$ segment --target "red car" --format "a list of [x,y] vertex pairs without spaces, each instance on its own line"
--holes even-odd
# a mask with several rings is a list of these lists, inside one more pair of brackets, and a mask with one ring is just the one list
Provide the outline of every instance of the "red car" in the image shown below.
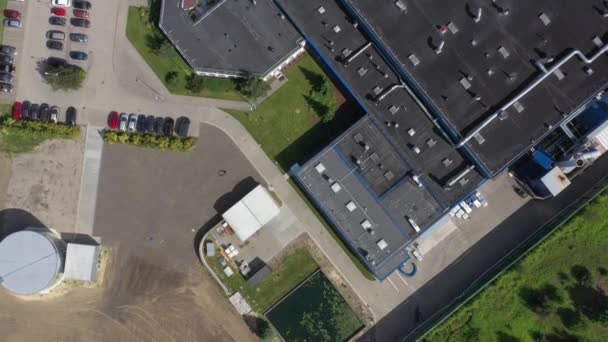
[[13,119],[16,121],[20,120],[22,116],[22,103],[20,102],[15,102],[13,106],[12,115]]
[[51,13],[57,16],[61,16],[62,17],[66,16],[66,10],[64,8],[54,7],[51,9]]
[[7,10],[4,11],[4,16],[7,18],[19,20],[22,18],[21,14],[19,11],[7,9]]
[[109,116],[108,122],[110,129],[116,129],[118,128],[119,120],[119,116],[117,112],[116,111],[112,111]]
[[85,10],[77,9],[76,8],[73,12],[74,16],[80,18],[89,18],[89,12]]

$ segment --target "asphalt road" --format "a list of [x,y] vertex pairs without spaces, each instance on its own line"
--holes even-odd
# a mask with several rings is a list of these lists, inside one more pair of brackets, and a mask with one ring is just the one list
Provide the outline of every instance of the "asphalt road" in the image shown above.
[[472,247],[443,271],[421,288],[414,293],[380,321],[362,337],[359,341],[399,341],[413,338],[420,323],[431,317],[460,295],[487,270],[538,229],[561,211],[565,209],[588,192],[608,174],[608,158],[604,157],[600,159],[573,182],[571,186],[554,199],[543,201],[531,201],[508,218]]

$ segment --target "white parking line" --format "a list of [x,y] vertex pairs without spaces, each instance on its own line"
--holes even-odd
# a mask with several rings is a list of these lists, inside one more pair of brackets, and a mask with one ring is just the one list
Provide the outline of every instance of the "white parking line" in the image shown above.
[[387,279],[389,282],[394,288],[398,293],[399,291],[399,290],[396,286],[389,277],[388,279],[387,277]]
[[399,278],[400,279],[401,279],[406,286],[412,290],[414,290],[414,288],[410,285],[409,284],[406,280],[403,275],[402,275],[398,272],[396,272]]

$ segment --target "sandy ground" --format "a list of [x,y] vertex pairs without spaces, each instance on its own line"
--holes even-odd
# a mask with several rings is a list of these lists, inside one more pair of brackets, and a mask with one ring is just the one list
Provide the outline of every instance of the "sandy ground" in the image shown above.
[[22,154],[13,156],[10,181],[6,195],[5,207],[22,209],[34,215],[45,226],[61,232],[74,232],[77,216],[77,211],[84,151],[84,130],[82,130],[81,138],[75,141],[69,140],[50,140],[44,142],[31,153]]
[[0,154],[0,210],[5,208],[6,190],[7,190],[11,174],[11,161],[9,157],[1,153]]

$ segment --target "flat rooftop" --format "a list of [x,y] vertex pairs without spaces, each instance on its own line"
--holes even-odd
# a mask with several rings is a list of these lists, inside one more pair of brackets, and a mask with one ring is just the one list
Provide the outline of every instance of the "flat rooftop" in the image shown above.
[[[335,1],[313,0],[309,1],[279,0],[280,5],[306,38],[309,45],[336,74],[369,114],[333,144],[329,150],[316,157],[297,173],[313,198],[317,198],[320,206],[341,230],[355,229],[356,235],[344,234],[357,251],[361,248],[366,251],[363,256],[369,257],[370,244],[376,244],[375,238],[365,243],[360,241],[357,235],[363,232],[360,222],[347,221],[335,207],[345,207],[340,201],[329,204],[332,192],[325,193],[328,189],[327,180],[311,171],[311,163],[319,158],[342,159],[337,162],[327,160],[330,170],[338,169],[341,162],[342,172],[350,172],[354,188],[354,180],[361,184],[362,190],[353,192],[353,198],[370,195],[364,208],[369,212],[371,207],[388,218],[374,220],[379,231],[388,230],[385,235],[391,251],[400,246],[404,257],[401,262],[407,257],[403,249],[417,234],[407,219],[411,218],[422,231],[443,215],[446,210],[476,188],[484,178],[463,155],[451,145],[446,135],[404,85],[376,48],[359,29],[355,27]],[[397,259],[384,252],[371,256],[377,262],[371,267],[379,278],[393,271],[400,262],[386,266]],[[403,236],[389,232],[398,230]],[[463,177],[457,177],[468,171]]]
[[[549,69],[552,57],[555,61],[575,48],[589,57],[607,41],[608,23],[602,14],[608,11],[600,2],[591,0],[571,1],[554,1],[550,0],[524,1],[501,0],[496,2],[476,0],[443,1],[439,0],[400,0],[406,7],[406,11],[396,5],[397,1],[357,0],[343,0],[346,9],[360,21],[367,30],[396,61],[407,81],[420,91],[458,135],[465,136],[541,72],[532,62],[544,60]],[[589,66],[576,57],[560,67],[561,75],[551,75],[507,111],[508,118],[494,121],[480,132],[485,143],[480,144],[474,139],[467,144],[491,172],[496,173],[509,164],[561,121],[565,115],[574,111],[608,84],[608,58],[601,57]],[[435,53],[443,41],[441,53]]]
[[256,6],[249,0],[222,0],[210,7],[197,7],[191,11],[186,11],[181,8],[178,0],[162,0],[160,27],[195,71],[225,73],[244,76],[249,75],[263,76],[299,47],[300,36],[290,22],[282,17],[280,12],[272,0],[257,0]]

